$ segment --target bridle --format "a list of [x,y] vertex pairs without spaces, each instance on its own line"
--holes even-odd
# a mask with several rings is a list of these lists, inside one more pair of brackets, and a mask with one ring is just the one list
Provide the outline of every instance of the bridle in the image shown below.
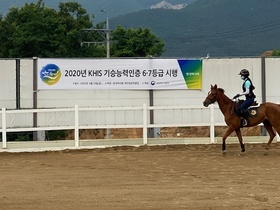
[[[210,92],[209,90],[208,95],[206,98],[206,100],[209,100],[211,105],[212,104],[215,102],[216,102],[216,92],[214,95],[214,92],[213,94],[211,90]],[[211,98],[209,97],[211,94],[212,93],[212,95],[213,95],[215,96]]]

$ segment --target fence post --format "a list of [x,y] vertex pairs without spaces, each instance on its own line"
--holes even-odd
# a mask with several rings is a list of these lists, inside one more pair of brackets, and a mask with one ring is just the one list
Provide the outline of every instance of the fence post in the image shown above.
[[7,139],[6,124],[6,108],[2,108],[2,147],[3,149],[7,149]]
[[210,108],[210,143],[215,143],[215,126],[214,111],[214,105],[211,105]]
[[75,147],[79,147],[79,110],[78,105],[75,105],[75,109],[74,107],[75,113],[75,124],[74,135]]
[[147,129],[148,131],[147,124],[147,106],[144,102],[143,107],[143,145],[145,145],[149,142],[147,142],[147,136],[148,134]]
[[[280,138],[278,132],[276,132],[276,142],[280,142]],[[276,104],[279,104],[279,102],[276,102]]]

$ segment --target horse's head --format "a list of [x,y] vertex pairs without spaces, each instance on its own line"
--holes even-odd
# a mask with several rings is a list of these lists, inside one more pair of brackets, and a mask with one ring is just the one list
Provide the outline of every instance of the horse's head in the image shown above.
[[207,96],[203,103],[204,106],[207,107],[211,104],[217,101],[217,93],[218,89],[216,83],[213,87],[211,84],[211,88],[210,91],[209,91]]

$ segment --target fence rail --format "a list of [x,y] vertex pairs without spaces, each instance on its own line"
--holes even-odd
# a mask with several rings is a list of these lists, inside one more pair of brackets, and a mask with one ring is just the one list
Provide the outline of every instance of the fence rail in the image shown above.
[[[186,127],[209,126],[210,132],[210,139],[209,143],[215,143],[215,126],[226,126],[222,119],[218,106],[212,105],[208,107],[198,106],[148,106],[144,103],[142,106],[136,107],[80,107],[76,104],[74,108],[35,109],[9,110],[2,108],[1,113],[1,122],[2,126],[0,130],[2,134],[2,148],[7,149],[7,133],[12,132],[37,131],[62,130],[74,130],[74,147],[80,147],[79,130],[82,129],[102,129],[125,128],[143,128],[142,144],[144,145],[148,143],[148,128],[173,127]],[[66,116],[74,116],[70,120],[66,120],[68,124],[60,123],[56,121],[51,125],[46,124],[53,118],[56,113],[61,114],[66,113]],[[31,112],[33,119],[32,125],[31,126],[29,116],[24,124],[18,125],[17,120],[24,118],[25,114],[30,114]],[[96,116],[99,114],[108,120],[103,121],[97,117],[93,122],[91,116]],[[194,121],[197,117],[194,113],[200,113],[205,111],[206,115],[200,114],[199,115],[203,120]],[[156,112],[160,112],[156,114],[152,113],[157,116],[155,122],[151,122],[151,112]],[[38,123],[38,118],[42,118],[47,122]],[[166,113],[171,111],[171,113],[167,114],[167,119],[164,119]],[[91,120],[86,121],[82,119],[87,117]],[[129,119],[130,123],[126,123],[126,119]],[[187,115],[191,119],[185,119]],[[113,123],[111,118],[115,118]],[[175,113],[176,117],[171,115]],[[52,116],[48,116],[51,112]],[[62,114],[59,118],[63,118]],[[114,116],[111,116],[113,111]],[[175,120],[174,121],[170,123],[171,120]],[[41,112],[42,115],[38,116]],[[191,115],[195,115],[192,118]]]

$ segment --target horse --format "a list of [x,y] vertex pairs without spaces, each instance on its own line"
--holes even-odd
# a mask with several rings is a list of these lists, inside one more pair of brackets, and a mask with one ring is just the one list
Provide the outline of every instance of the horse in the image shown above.
[[[222,153],[226,155],[226,140],[229,135],[234,131],[235,131],[239,141],[241,149],[241,153],[239,154],[244,154],[245,150],[245,146],[243,142],[243,138],[242,137],[240,128],[242,127],[241,120],[240,116],[239,116],[233,112],[236,102],[231,99],[224,94],[224,89],[220,88],[219,89],[215,83],[214,87],[212,84],[210,90],[208,94],[203,103],[204,106],[207,107],[211,104],[217,102],[219,107],[221,111],[224,116],[224,120],[228,127],[225,133],[222,138]],[[269,139],[267,144],[265,148],[266,150],[265,154],[267,154],[271,143],[276,135],[275,131],[273,130],[274,128],[279,135],[280,133],[280,108],[279,104],[269,102],[260,104],[257,108],[254,108],[254,116],[249,116],[250,123],[245,127],[251,127],[256,126],[262,122],[269,135]]]

